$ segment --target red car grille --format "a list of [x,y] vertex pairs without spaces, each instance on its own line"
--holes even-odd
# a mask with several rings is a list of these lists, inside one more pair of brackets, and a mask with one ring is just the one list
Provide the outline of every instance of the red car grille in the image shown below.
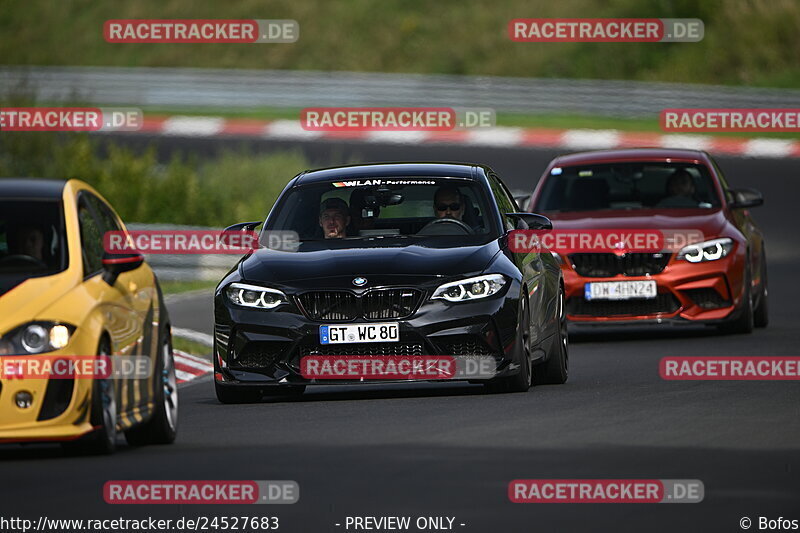
[[643,299],[615,301],[611,300],[596,300],[588,301],[581,297],[575,297],[568,300],[567,307],[569,316],[604,317],[643,316],[662,314],[672,314],[680,308],[680,302],[670,293],[659,293],[655,299]]
[[630,276],[639,276],[657,274],[663,271],[670,259],[670,253],[630,253],[619,256],[612,253],[578,253],[570,255],[573,267],[579,275],[586,277],[611,277],[619,275]]

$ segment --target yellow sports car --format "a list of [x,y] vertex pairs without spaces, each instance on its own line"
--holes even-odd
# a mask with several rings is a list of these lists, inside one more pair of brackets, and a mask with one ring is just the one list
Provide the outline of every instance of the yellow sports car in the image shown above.
[[[169,320],[157,279],[140,254],[112,254],[104,251],[103,236],[107,231],[127,231],[118,216],[97,191],[79,180],[0,179],[0,365],[18,360],[39,363],[62,360],[73,361],[81,357],[94,361],[113,361],[114,372],[54,377],[21,373],[14,376],[12,363],[0,368],[0,442],[59,441],[67,447],[107,453],[113,452],[119,431],[131,445],[171,443],[177,434],[178,399]],[[136,361],[139,372],[124,373]],[[141,363],[147,363],[147,372],[142,372]]]

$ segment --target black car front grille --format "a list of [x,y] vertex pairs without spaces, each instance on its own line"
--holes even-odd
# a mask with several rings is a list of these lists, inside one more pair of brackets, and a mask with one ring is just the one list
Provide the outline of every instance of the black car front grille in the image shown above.
[[586,300],[582,297],[570,298],[567,303],[568,314],[572,316],[607,317],[628,316],[643,316],[675,313],[680,307],[680,302],[670,293],[659,293],[655,299],[609,300]]
[[314,345],[306,345],[300,346],[299,351],[300,357],[311,356],[408,356],[426,355],[422,343],[360,343],[358,344]]
[[579,275],[586,277],[611,277],[619,275],[632,276],[640,276],[657,274],[663,271],[670,259],[670,253],[630,253],[618,256],[612,253],[577,253],[570,256],[573,267]]
[[346,320],[353,320],[359,316],[359,303],[356,297],[353,293],[342,291],[318,291],[301,294],[299,298],[302,308],[310,319],[315,320],[327,320],[331,321]]
[[422,293],[416,289],[402,288],[392,288],[390,289],[373,289],[359,296],[347,291],[317,291],[302,293],[298,298],[301,308],[309,319],[319,321],[343,321],[361,318],[369,320],[390,319],[401,319],[410,316],[414,311],[421,298]]
[[400,318],[408,316],[413,312],[419,298],[419,291],[408,289],[383,289],[370,291],[365,294],[362,299],[363,311],[364,318],[369,319],[379,319]]
[[692,289],[684,291],[695,304],[704,309],[713,309],[727,307],[731,305],[730,301],[724,298],[713,288],[701,288],[699,289]]

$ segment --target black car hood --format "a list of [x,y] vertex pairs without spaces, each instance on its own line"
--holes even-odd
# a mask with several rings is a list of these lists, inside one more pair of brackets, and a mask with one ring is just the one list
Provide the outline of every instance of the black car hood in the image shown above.
[[331,249],[329,242],[304,242],[296,252],[279,251],[270,249],[260,249],[244,259],[241,264],[243,280],[281,283],[322,278],[369,276],[379,276],[385,279],[392,276],[412,276],[416,278],[429,278],[446,277],[483,271],[500,250],[497,240],[485,238],[482,242],[454,245],[432,239],[380,246],[361,241],[336,243]]

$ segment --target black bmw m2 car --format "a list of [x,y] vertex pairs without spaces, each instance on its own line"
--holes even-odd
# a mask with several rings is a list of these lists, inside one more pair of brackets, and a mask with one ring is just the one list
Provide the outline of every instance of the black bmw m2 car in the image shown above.
[[[375,382],[370,379],[316,379],[302,372],[304,358],[323,356],[386,358],[394,356],[450,356],[464,359],[479,357],[494,363],[491,376],[476,380],[492,392],[526,392],[533,383],[564,383],[569,373],[563,279],[560,266],[549,252],[513,253],[509,248],[509,232],[516,229],[551,229],[548,218],[521,211],[501,179],[489,167],[466,164],[422,163],[392,163],[341,167],[303,172],[292,179],[279,197],[260,230],[260,247],[243,257],[215,289],[214,355],[216,395],[224,403],[255,401],[268,394],[301,394],[307,386]],[[288,231],[297,236],[293,246],[270,246],[268,236]],[[262,222],[249,222],[233,225],[225,231],[251,231]]]

